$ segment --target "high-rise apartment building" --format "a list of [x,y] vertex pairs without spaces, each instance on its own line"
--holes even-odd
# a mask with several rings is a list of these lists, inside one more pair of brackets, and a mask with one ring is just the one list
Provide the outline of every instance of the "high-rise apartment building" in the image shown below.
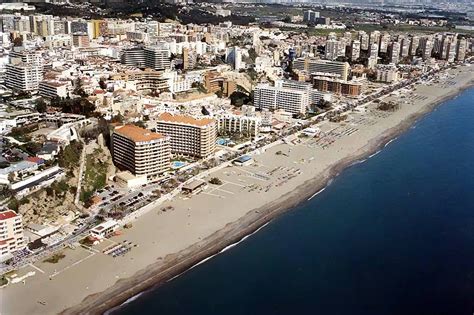
[[325,58],[329,60],[334,60],[338,57],[342,55],[343,56],[345,52],[345,44],[340,41],[332,39],[326,41],[325,52]]
[[293,68],[301,71],[305,71],[311,74],[314,73],[325,73],[334,74],[338,76],[341,80],[347,80],[349,75],[350,65],[346,62],[341,62],[328,60],[324,60],[309,58],[299,58],[294,61]]
[[11,258],[14,252],[25,248],[26,242],[24,238],[23,231],[22,216],[18,214],[12,210],[0,211],[0,262],[3,262]]
[[169,69],[171,64],[170,58],[171,56],[170,50],[166,48],[157,46],[158,47],[149,47],[145,48],[145,66],[152,69],[157,70],[162,70]]
[[377,44],[378,47],[380,43],[380,39],[381,35],[380,31],[372,31],[370,34],[369,40],[369,44]]
[[361,41],[361,49],[367,51],[369,48],[369,40],[370,40],[369,36],[366,32],[362,31],[360,31],[358,32],[360,43]]
[[123,125],[115,128],[112,135],[112,151],[113,161],[116,166],[121,169],[125,169],[137,176],[146,176],[150,178],[156,177],[169,169],[171,154],[170,138],[162,134],[156,133],[146,129],[133,125]]
[[131,49],[126,49],[122,51],[122,53],[120,57],[121,63],[126,65],[129,66],[144,67],[145,65],[145,52],[143,48],[129,48]]
[[410,46],[409,55],[412,56],[416,55],[419,45],[420,41],[420,37],[416,36],[412,36],[411,39]]
[[428,36],[425,36],[421,38],[420,37],[419,48],[421,51],[422,56],[423,60],[425,60],[431,57],[433,49],[433,43],[434,45],[432,38]]
[[24,50],[22,51],[11,51],[9,57],[9,62],[6,66],[6,71],[5,82],[6,86],[14,90],[30,92],[38,90],[39,84],[43,78],[43,66],[41,53],[36,51],[28,51]]
[[169,137],[171,145],[171,152],[174,154],[197,157],[198,158],[205,158],[213,155],[215,151],[217,132],[217,126],[215,120],[210,118],[195,118],[191,116],[183,115],[174,115],[170,113],[163,113],[157,117],[155,130]]
[[384,32],[381,36],[380,40],[379,51],[382,53],[386,53],[389,45],[390,39],[390,34],[386,32]]
[[360,40],[353,40],[351,44],[351,53],[350,58],[351,56],[351,61],[353,62],[360,58],[361,43]]
[[410,45],[411,41],[409,37],[404,36],[400,38],[399,37],[400,47],[400,57],[407,57],[409,54]]
[[456,60],[459,61],[464,61],[466,54],[468,43],[466,38],[460,38],[457,43]]
[[391,46],[390,47],[390,62],[394,64],[398,64],[400,59],[400,52],[401,46],[399,42],[393,42]]
[[309,105],[309,96],[307,91],[299,90],[267,85],[269,84],[258,84],[254,92],[254,103],[255,107],[261,110],[264,109],[273,110],[282,109],[287,112],[295,114],[305,113]]
[[318,18],[320,17],[320,13],[316,11],[308,10],[307,10],[303,12],[303,22],[308,23],[315,23]]

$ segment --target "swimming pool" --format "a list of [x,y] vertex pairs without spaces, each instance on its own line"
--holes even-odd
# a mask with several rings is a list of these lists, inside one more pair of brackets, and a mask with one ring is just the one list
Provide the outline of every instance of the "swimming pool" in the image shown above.
[[186,165],[186,162],[180,161],[172,161],[172,168],[177,169],[182,167]]

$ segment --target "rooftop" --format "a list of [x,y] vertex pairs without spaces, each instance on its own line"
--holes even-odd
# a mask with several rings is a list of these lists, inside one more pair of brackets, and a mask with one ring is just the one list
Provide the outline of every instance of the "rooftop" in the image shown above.
[[252,159],[249,155],[244,155],[242,156],[238,157],[240,158],[235,159],[235,161],[242,163],[246,162]]
[[16,217],[18,215],[12,210],[8,210],[6,211],[0,212],[0,221],[5,220]]
[[182,189],[185,190],[190,190],[192,191],[206,184],[206,182],[202,180],[198,179],[194,180],[192,180],[192,181],[184,185],[183,185]]
[[164,138],[165,136],[161,134],[152,132],[152,131],[133,125],[123,125],[125,126],[117,127],[115,129],[115,133],[119,134],[133,141],[138,142],[142,142],[156,140]]
[[174,115],[170,113],[166,112],[159,115],[159,120],[162,121],[175,123],[182,124],[192,125],[201,127],[202,126],[206,126],[214,122],[214,119],[208,118],[200,118],[202,119],[195,118],[191,116],[185,115]]

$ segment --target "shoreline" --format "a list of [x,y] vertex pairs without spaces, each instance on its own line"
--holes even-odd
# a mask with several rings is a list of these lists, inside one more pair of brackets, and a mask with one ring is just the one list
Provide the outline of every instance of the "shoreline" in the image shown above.
[[363,161],[379,152],[401,134],[405,132],[420,119],[443,103],[470,88],[474,86],[472,80],[465,85],[452,90],[423,107],[418,111],[406,117],[393,127],[387,129],[359,149],[325,168],[323,172],[297,186],[294,190],[263,206],[249,211],[237,220],[227,224],[224,228],[214,232],[202,240],[176,253],[165,256],[161,262],[152,263],[128,278],[119,280],[112,286],[101,292],[89,295],[79,304],[64,310],[60,314],[74,314],[78,313],[97,314],[109,313],[130,299],[153,288],[157,287],[167,282],[220,253],[229,246],[235,245],[261,228],[275,218],[301,204],[310,200],[318,195],[330,182],[334,178],[347,168],[354,165],[359,161]]

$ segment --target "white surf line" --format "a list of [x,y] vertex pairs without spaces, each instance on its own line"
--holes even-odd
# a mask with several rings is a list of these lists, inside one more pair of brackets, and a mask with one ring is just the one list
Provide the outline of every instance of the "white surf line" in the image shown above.
[[44,274],[45,272],[31,263],[28,265],[40,272]]
[[52,278],[69,269],[77,265],[82,262],[95,255],[95,253],[89,253],[91,254],[86,257],[81,259],[68,266],[67,266],[59,271],[56,271],[52,274],[49,276]]
[[327,188],[325,187],[315,193],[309,198],[307,199],[308,201],[312,199],[322,192]]
[[371,158],[377,155],[382,151],[380,150],[379,150],[374,153],[368,156],[370,157],[367,158]]
[[173,277],[165,282],[169,282],[173,280],[186,273],[192,269],[208,261],[218,255],[222,253],[235,246],[244,241],[251,236],[258,232],[270,223],[272,221],[268,221],[256,230],[250,234],[246,235],[241,239],[234,243],[227,246],[215,254],[205,258],[197,263],[193,265],[189,268],[181,273]]
[[384,146],[384,148],[388,146],[389,144],[397,139],[397,137],[396,137],[392,139],[387,142]]

